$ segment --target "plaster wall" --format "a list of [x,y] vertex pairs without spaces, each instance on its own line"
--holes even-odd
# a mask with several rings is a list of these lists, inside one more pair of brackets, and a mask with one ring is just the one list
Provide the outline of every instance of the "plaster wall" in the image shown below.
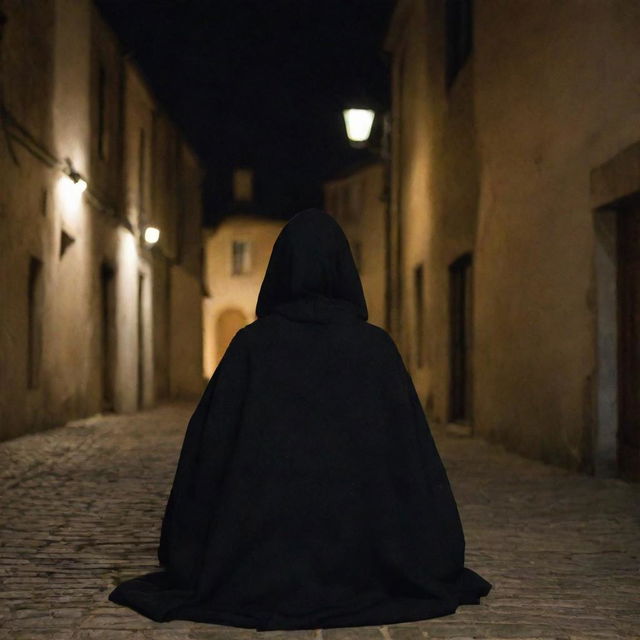
[[197,398],[202,392],[205,386],[202,373],[203,363],[202,287],[201,280],[195,277],[180,265],[172,265],[170,272],[171,283],[170,314],[171,331],[170,348],[170,397],[189,398]]
[[524,454],[572,468],[590,469],[595,402],[594,381],[597,350],[595,276],[596,231],[590,201],[589,178],[591,170],[640,138],[640,58],[637,39],[640,32],[640,4],[627,0],[590,3],[576,2],[557,3],[545,0],[534,4],[490,1],[476,5],[475,108],[481,170],[476,275],[475,401],[477,429],[486,436]]
[[[393,54],[393,144],[392,219],[400,241],[394,248],[393,299],[398,311],[393,329],[431,419],[447,423],[449,414],[450,368],[448,266],[461,252],[472,251],[473,286],[471,353],[473,431],[524,455],[575,469],[592,469],[598,390],[595,383],[598,347],[597,306],[607,296],[597,295],[597,216],[590,198],[591,171],[640,139],[640,60],[637,35],[640,31],[640,4],[631,0],[596,2],[506,2],[499,0],[473,3],[473,43],[471,53],[449,90],[444,87],[444,19],[442,2],[399,0],[385,46]],[[411,346],[413,321],[410,271],[419,260],[425,261],[425,325],[426,354],[424,371],[415,368]]]
[[[463,253],[472,250],[475,236],[478,169],[473,126],[473,85],[468,69],[462,69],[452,95],[446,92],[443,60],[444,50],[442,2],[405,2],[405,14],[393,47],[393,116],[392,131],[394,154],[392,177],[392,220],[399,231],[400,256],[394,258],[395,282],[394,301],[398,314],[392,333],[400,348],[430,419],[439,422],[448,422],[450,362],[449,265]],[[421,263],[423,270],[423,294],[424,303],[422,326],[417,326],[415,270]],[[422,366],[418,366],[418,332],[422,333],[423,347]]]
[[[227,218],[214,230],[207,233],[205,241],[205,283],[209,296],[205,299],[203,307],[204,342],[204,375],[209,379],[225,351],[220,351],[220,341],[217,333],[219,320],[224,311],[236,310],[238,319],[244,315],[244,324],[248,324],[256,320],[255,309],[259,292],[275,240],[285,222],[246,215],[234,215]],[[250,242],[251,267],[247,273],[232,275],[232,244],[234,240],[246,240]]]
[[[134,143],[140,126],[152,127],[149,95],[133,74],[125,86],[123,60],[114,36],[89,0],[58,0],[42,3],[41,11],[31,12],[24,3],[11,0],[2,5],[6,15],[1,52],[5,106],[11,115],[0,150],[0,347],[4,359],[0,372],[0,440],[36,431],[108,409],[124,413],[155,403],[157,389],[169,393],[169,368],[177,361],[172,387],[193,391],[201,377],[201,287],[196,261],[190,259],[190,276],[170,275],[170,257],[142,246],[138,230],[140,203],[136,200],[138,148]],[[161,193],[152,194],[150,181],[142,187],[149,208],[153,197],[165,204],[164,213],[172,212],[168,245],[175,246],[182,216],[168,205],[177,200],[177,176]],[[97,110],[100,65],[106,70],[104,99],[106,154],[97,153]],[[195,354],[188,367],[168,354],[172,329]],[[111,311],[105,326],[102,270],[107,267],[113,271]],[[80,194],[64,171],[64,159],[68,157],[90,186]],[[198,210],[195,221],[181,237],[190,239],[190,255],[198,255]],[[34,265],[41,265],[36,312],[28,283]],[[181,315],[170,323],[171,282],[180,289],[176,297]],[[186,201],[199,202],[189,190],[200,188],[194,176],[181,185]],[[196,158],[185,148],[185,170],[200,176]],[[156,381],[153,374],[162,366],[167,378]],[[39,327],[36,349],[34,345],[32,326]],[[105,359],[104,339],[108,334],[109,350]],[[109,376],[105,376],[104,362],[108,362]],[[112,388],[107,404],[105,389]]]

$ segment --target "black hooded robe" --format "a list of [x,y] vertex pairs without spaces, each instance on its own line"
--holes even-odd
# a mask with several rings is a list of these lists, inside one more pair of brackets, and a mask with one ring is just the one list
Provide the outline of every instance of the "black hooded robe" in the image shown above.
[[493,586],[464,564],[465,539],[454,496],[413,383],[394,342],[385,330],[369,323],[363,291],[346,236],[332,215],[311,208],[295,215],[283,228],[275,242],[257,302],[255,321],[236,332],[189,421],[162,524],[158,556],[162,570],[121,582],[108,596],[112,602],[125,605],[156,621],[182,619],[263,630],[305,629],[374,625],[426,619],[453,614],[460,604],[476,604]]

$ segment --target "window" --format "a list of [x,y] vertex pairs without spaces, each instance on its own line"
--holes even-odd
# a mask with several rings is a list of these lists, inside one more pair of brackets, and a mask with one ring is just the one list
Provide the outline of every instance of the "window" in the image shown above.
[[28,297],[27,303],[28,327],[27,350],[27,386],[30,390],[39,386],[42,351],[42,320],[44,295],[42,269],[42,262],[37,258],[31,256],[29,264],[27,293]]
[[472,0],[445,0],[445,72],[446,88],[449,89],[469,56],[472,46]]
[[245,274],[249,272],[251,267],[250,258],[250,243],[245,240],[234,240],[232,246],[232,274],[234,275]]
[[75,242],[75,239],[62,228],[60,235],[60,242],[59,257],[62,258],[71,245]]

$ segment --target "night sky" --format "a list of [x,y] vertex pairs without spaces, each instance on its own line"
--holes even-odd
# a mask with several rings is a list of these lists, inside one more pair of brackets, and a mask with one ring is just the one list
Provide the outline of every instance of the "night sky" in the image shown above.
[[394,0],[95,0],[104,17],[118,35],[125,51],[135,60],[165,110],[183,132],[207,170],[204,195],[205,223],[212,226],[231,208],[231,170],[236,166],[254,167],[255,211],[261,215],[286,219],[300,209],[322,205],[322,181],[371,156],[369,150],[350,148],[345,133],[341,110],[350,99],[367,99],[376,107],[389,107],[388,58],[381,48]]

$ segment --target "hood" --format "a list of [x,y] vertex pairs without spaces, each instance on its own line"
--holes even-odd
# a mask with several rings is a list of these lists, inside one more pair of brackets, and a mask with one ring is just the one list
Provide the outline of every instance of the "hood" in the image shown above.
[[277,313],[298,321],[321,322],[368,320],[368,312],[361,281],[344,231],[333,217],[320,209],[306,209],[293,216],[282,229],[275,241],[258,297],[256,307],[256,316],[260,318],[271,313]]

